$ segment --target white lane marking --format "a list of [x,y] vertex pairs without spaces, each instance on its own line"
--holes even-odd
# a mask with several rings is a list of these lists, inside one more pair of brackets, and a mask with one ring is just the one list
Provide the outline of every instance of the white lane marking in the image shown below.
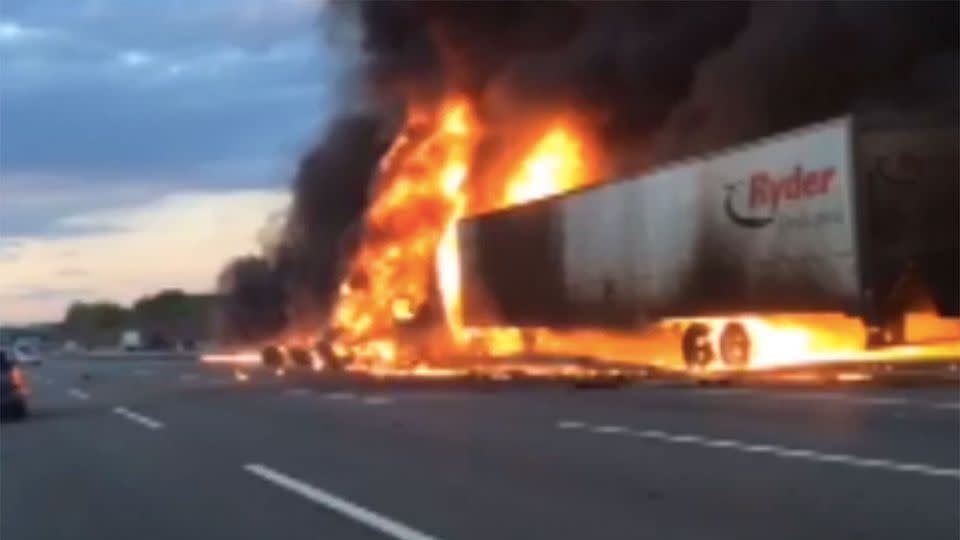
[[182,373],[184,374],[180,374],[180,379],[184,381],[191,381],[199,379],[199,375],[194,373]]
[[874,468],[897,472],[911,473],[934,477],[946,477],[960,479],[960,469],[952,469],[925,464],[904,462],[887,459],[870,458],[846,454],[825,453],[810,449],[792,448],[769,444],[756,444],[730,439],[716,439],[694,434],[677,434],[656,430],[637,430],[621,426],[597,425],[574,421],[566,420],[556,422],[557,429],[581,429],[588,432],[607,434],[616,434],[674,444],[686,444],[710,448],[729,449],[747,453],[764,454],[786,459],[795,459],[826,463],[835,463],[862,468]]
[[123,407],[114,407],[113,412],[130,420],[140,424],[150,429],[156,430],[164,427],[163,423]]
[[603,425],[601,426],[595,426],[591,428],[592,432],[603,434],[613,434],[622,433],[628,430],[624,426],[608,425]]
[[153,370],[147,369],[138,369],[134,371],[134,373],[139,376],[147,376],[152,375],[155,373]]
[[291,388],[284,390],[284,393],[291,396],[305,396],[311,394],[311,390],[307,388]]
[[336,392],[332,393],[329,393],[324,396],[326,399],[335,400],[348,400],[355,399],[356,395],[352,393],[348,392]]
[[960,410],[960,402],[939,402],[941,403],[936,403],[931,406],[934,408],[939,409],[943,409]]
[[68,394],[78,399],[82,400],[86,400],[90,399],[90,395],[84,391],[74,388],[68,389]]
[[257,476],[262,479],[284,488],[370,528],[374,529],[389,537],[401,540],[437,540],[437,538],[422,532],[328,492],[291,477],[260,464],[251,463],[242,467],[248,472]]
[[709,388],[705,389],[700,389],[692,390],[693,393],[700,395],[733,395],[754,393],[754,391],[750,389],[740,388]]
[[875,405],[902,405],[912,403],[908,400],[903,398],[886,397],[853,396],[845,394],[818,392],[816,393],[791,393],[777,394],[776,398],[799,400],[814,400],[837,401]]
[[363,399],[362,402],[367,405],[372,405],[374,406],[379,405],[383,405],[393,403],[393,401],[391,398],[380,396],[372,396]]
[[742,388],[722,388],[720,389],[705,389],[691,390],[694,394],[711,396],[740,395],[747,395],[776,400],[785,400],[830,401],[869,405],[889,406],[910,405],[926,405],[941,408],[922,401],[912,401],[906,398],[892,397],[857,396],[848,394],[824,392],[773,392],[765,390]]

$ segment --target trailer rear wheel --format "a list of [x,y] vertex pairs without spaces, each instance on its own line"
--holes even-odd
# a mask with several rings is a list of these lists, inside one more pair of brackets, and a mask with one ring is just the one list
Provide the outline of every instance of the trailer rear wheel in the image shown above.
[[315,349],[321,361],[323,362],[324,370],[331,372],[338,372],[343,371],[346,366],[350,363],[351,358],[338,355],[331,344],[329,340],[319,340]]
[[281,367],[283,364],[283,355],[279,348],[275,346],[267,346],[262,350],[261,355],[262,362],[265,366],[272,367]]
[[743,324],[736,322],[730,322],[724,326],[719,337],[719,351],[720,357],[724,364],[730,367],[737,368],[744,368],[749,364],[751,352],[751,346],[749,334]]
[[714,356],[713,346],[710,342],[710,329],[706,324],[700,323],[693,323],[685,329],[682,339],[682,348],[683,358],[688,368],[706,367],[713,360]]
[[293,364],[298,367],[310,367],[312,364],[312,360],[309,351],[300,347],[297,347],[289,349],[289,355]]

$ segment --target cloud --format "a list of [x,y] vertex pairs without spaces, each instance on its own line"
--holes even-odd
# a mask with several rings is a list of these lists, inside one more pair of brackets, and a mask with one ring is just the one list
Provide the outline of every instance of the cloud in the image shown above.
[[125,208],[116,208],[66,217],[59,221],[64,230],[86,229],[85,233],[48,237],[5,237],[0,249],[4,255],[4,270],[0,275],[0,321],[58,320],[71,301],[105,299],[128,302],[144,294],[171,287],[194,291],[212,291],[216,274],[226,260],[234,256],[251,253],[256,250],[258,236],[268,217],[285,209],[289,199],[288,193],[274,190],[241,190],[226,192],[182,192],[168,195],[152,202]]
[[3,74],[3,113],[0,117],[0,176],[0,262],[0,319],[58,318],[71,292],[124,300],[167,285],[208,290],[221,264],[228,256],[254,250],[256,235],[271,208],[282,206],[288,197],[279,190],[288,183],[299,158],[339,104],[338,88],[347,60],[323,46],[317,23],[324,3],[312,0],[227,0],[126,2],[122,0],[4,0],[0,29],[0,62]]
[[[16,51],[0,46],[3,68],[3,113],[0,124],[4,139],[0,154],[4,177],[40,174],[91,178],[93,183],[111,183],[118,175],[138,179],[158,174],[173,178],[203,168],[231,189],[247,185],[247,174],[232,186],[213,166],[251,160],[294,163],[335,108],[335,84],[343,64],[317,40],[317,2],[297,0],[207,0],[203,2],[109,2],[9,1],[4,1],[3,37],[19,42]],[[262,176],[259,186],[278,185],[288,177]],[[44,37],[27,41],[26,36]]]
[[18,44],[41,38],[48,36],[49,32],[42,29],[25,26],[14,21],[4,20],[0,20],[0,43]]
[[135,67],[150,63],[153,59],[150,55],[138,50],[126,50],[119,54],[119,57],[122,63],[131,67]]
[[17,55],[4,60],[4,113],[0,118],[5,143],[0,148],[0,161],[8,172],[55,169],[64,173],[173,169],[237,156],[285,156],[291,162],[331,113],[335,103],[330,97],[326,70],[307,43],[290,43],[254,53],[229,48],[200,52],[190,56],[172,57],[163,53],[134,50],[117,51],[100,61],[71,61],[63,63]]

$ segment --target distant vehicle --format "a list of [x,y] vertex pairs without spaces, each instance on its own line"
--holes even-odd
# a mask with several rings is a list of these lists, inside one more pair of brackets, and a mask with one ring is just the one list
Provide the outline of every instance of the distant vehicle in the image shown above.
[[143,348],[143,343],[140,332],[136,330],[126,330],[121,334],[120,343],[120,348],[127,351],[137,350]]
[[15,419],[21,419],[27,416],[28,410],[26,398],[28,390],[27,382],[23,372],[11,356],[6,350],[0,349],[0,417]]
[[[960,317],[960,236],[957,225],[960,196],[957,122],[944,115],[894,114],[848,116],[701,157],[670,164],[636,177],[594,186],[462,220],[458,227],[463,287],[463,317],[468,326],[631,329],[664,321],[680,326],[682,356],[690,369],[711,364],[716,357],[728,368],[744,368],[750,363],[752,340],[744,315],[843,313],[861,318],[866,328],[867,348],[902,343],[905,337],[905,313],[919,284],[926,289],[941,317]],[[708,326],[712,317],[727,319],[714,345]]]
[[39,365],[41,362],[41,356],[38,349],[35,344],[29,341],[18,341],[13,344],[10,353],[17,364],[24,365]]

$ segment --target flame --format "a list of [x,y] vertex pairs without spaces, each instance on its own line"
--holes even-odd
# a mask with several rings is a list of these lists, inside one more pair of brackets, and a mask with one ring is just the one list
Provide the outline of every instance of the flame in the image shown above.
[[208,353],[201,355],[201,361],[205,363],[217,363],[240,364],[259,364],[261,360],[260,353],[253,351],[243,351],[234,353]]
[[515,174],[508,183],[504,206],[520,204],[571,190],[586,185],[590,178],[583,141],[575,135],[573,129],[561,124],[550,129],[538,142]]
[[[470,103],[462,98],[451,98],[440,110],[434,131],[426,137],[417,137],[413,134],[422,128],[423,114],[412,115],[406,128],[387,153],[380,165],[379,193],[368,211],[364,239],[351,264],[347,280],[340,287],[340,293],[332,317],[334,326],[345,331],[344,343],[334,346],[343,349],[352,347],[355,355],[393,365],[397,359],[397,346],[390,343],[397,324],[413,321],[419,311],[427,306],[433,294],[434,260],[440,261],[438,248],[443,238],[452,237],[456,221],[464,212],[463,185],[466,179],[476,137],[476,123]],[[451,283],[452,261],[444,258],[443,269],[437,273],[441,282]],[[446,303],[453,321],[453,303]]]
[[454,207],[454,211],[445,228],[437,249],[436,263],[440,292],[447,324],[449,328],[453,339],[460,344],[464,343],[466,336],[464,332],[460,310],[460,300],[462,287],[459,248],[456,225],[463,213],[464,199],[459,197]]
[[[558,121],[535,143],[505,184],[504,193],[496,208],[513,206],[567,191],[587,184],[592,178],[589,174],[588,160],[584,141],[576,136],[574,129],[565,123]],[[464,329],[460,312],[460,301],[462,286],[458,242],[456,228],[457,221],[466,214],[467,200],[461,193],[451,194],[454,206],[437,249],[437,271],[447,324],[455,342],[462,347],[471,343],[481,343],[485,353],[494,356],[504,356],[522,351],[523,345],[520,330],[513,328]]]
[[[519,352],[522,342],[516,329],[464,329],[460,313],[461,279],[456,222],[473,213],[521,203],[579,187],[592,179],[586,145],[571,123],[561,119],[551,123],[500,185],[500,199],[472,199],[466,186],[472,159],[482,129],[469,100],[456,96],[443,103],[434,119],[421,108],[412,112],[408,124],[381,161],[377,192],[365,219],[365,235],[340,288],[331,320],[344,334],[333,347],[348,351],[367,365],[396,366],[402,354],[396,342],[405,325],[415,323],[421,310],[430,309],[432,297],[437,294],[449,345],[454,351],[479,342],[484,353],[498,355]],[[433,126],[423,135],[425,123]],[[419,358],[406,358],[405,362],[417,362]]]

